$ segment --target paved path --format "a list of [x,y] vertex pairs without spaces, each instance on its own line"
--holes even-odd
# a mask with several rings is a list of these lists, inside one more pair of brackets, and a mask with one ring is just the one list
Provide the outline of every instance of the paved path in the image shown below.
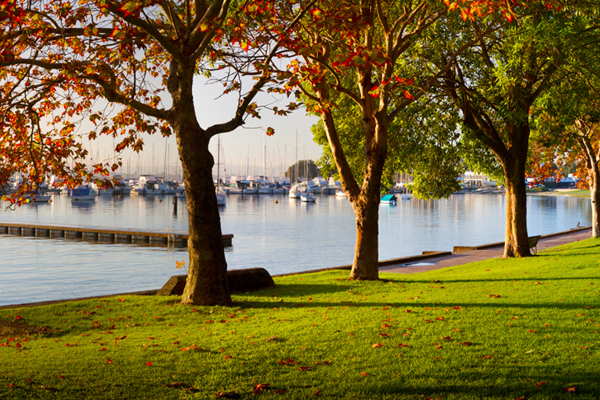
[[[430,265],[417,265],[413,266],[400,264],[379,267],[379,272],[390,273],[401,273],[405,274],[423,272],[479,261],[486,260],[492,258],[502,257],[503,253],[503,245],[479,250],[473,250],[456,253],[430,258],[417,263],[422,264],[432,264]],[[568,233],[546,238],[541,238],[536,249],[539,251],[549,248],[559,246],[564,244],[591,238],[591,228],[588,229],[580,230],[572,233]]]

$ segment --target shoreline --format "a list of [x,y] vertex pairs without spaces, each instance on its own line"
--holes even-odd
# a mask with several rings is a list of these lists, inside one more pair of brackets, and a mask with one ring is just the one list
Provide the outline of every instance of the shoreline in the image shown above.
[[[498,257],[499,252],[503,251],[504,241],[473,246],[454,246],[453,252],[443,251],[423,251],[422,254],[379,261],[379,271],[385,273],[416,273],[430,271]],[[591,226],[586,226],[540,236],[539,246],[541,250],[589,238],[589,233],[586,238],[587,231],[591,231]],[[102,298],[132,295],[155,295],[160,289],[93,296],[68,299],[50,300],[38,302],[9,305],[0,305],[0,310],[7,309],[33,307]],[[339,270],[350,270],[352,265],[343,265],[343,266],[324,268],[312,270],[273,275],[271,277],[276,277],[307,274],[326,271]]]

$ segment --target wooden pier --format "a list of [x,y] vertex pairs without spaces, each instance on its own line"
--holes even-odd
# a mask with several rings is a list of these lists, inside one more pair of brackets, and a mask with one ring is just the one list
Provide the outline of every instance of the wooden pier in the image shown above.
[[[105,243],[124,243],[146,245],[186,247],[188,239],[188,233],[181,231],[172,231],[168,228],[163,231],[155,230],[141,230],[122,228],[83,227],[64,225],[29,223],[0,222],[0,234],[9,234],[13,235],[87,240]],[[232,246],[233,234],[224,234],[222,237],[224,246]]]

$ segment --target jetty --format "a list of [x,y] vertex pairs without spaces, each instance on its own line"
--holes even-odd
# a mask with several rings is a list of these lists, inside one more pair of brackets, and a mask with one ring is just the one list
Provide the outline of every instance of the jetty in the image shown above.
[[[188,239],[188,232],[182,231],[177,231],[167,228],[163,231],[159,230],[143,230],[123,228],[85,227],[66,225],[13,222],[4,222],[0,221],[0,234],[56,238],[77,239],[93,241],[105,243],[117,243],[162,246],[186,247]],[[232,246],[233,234],[223,234],[222,238],[224,246]]]

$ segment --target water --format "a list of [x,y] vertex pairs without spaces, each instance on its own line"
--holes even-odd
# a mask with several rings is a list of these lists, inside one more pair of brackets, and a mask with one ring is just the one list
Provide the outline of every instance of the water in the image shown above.
[[[0,305],[110,294],[160,288],[170,276],[185,273],[175,267],[177,261],[188,261],[186,248],[144,247],[127,244],[104,244],[55,238],[41,238],[0,235]],[[354,216],[348,200],[326,195],[317,196],[317,202],[312,204],[290,199],[285,196],[247,196],[229,195],[227,207],[220,209],[223,233],[234,233],[233,246],[225,249],[229,269],[265,267],[272,275],[344,265],[352,263],[355,240]],[[446,200],[423,201],[419,200],[400,201],[397,206],[380,205],[380,259],[396,258],[433,250],[451,250],[454,245],[469,246],[504,240],[504,195],[465,194],[453,196]],[[15,211],[0,211],[0,220],[125,228],[187,230],[187,212],[184,201],[179,200],[178,215],[173,215],[172,197],[154,197],[126,196],[122,198],[103,196],[93,202],[72,204],[68,196],[54,196],[53,203],[25,205]],[[528,229],[530,235],[547,234],[591,223],[590,200],[568,197],[528,196]]]

